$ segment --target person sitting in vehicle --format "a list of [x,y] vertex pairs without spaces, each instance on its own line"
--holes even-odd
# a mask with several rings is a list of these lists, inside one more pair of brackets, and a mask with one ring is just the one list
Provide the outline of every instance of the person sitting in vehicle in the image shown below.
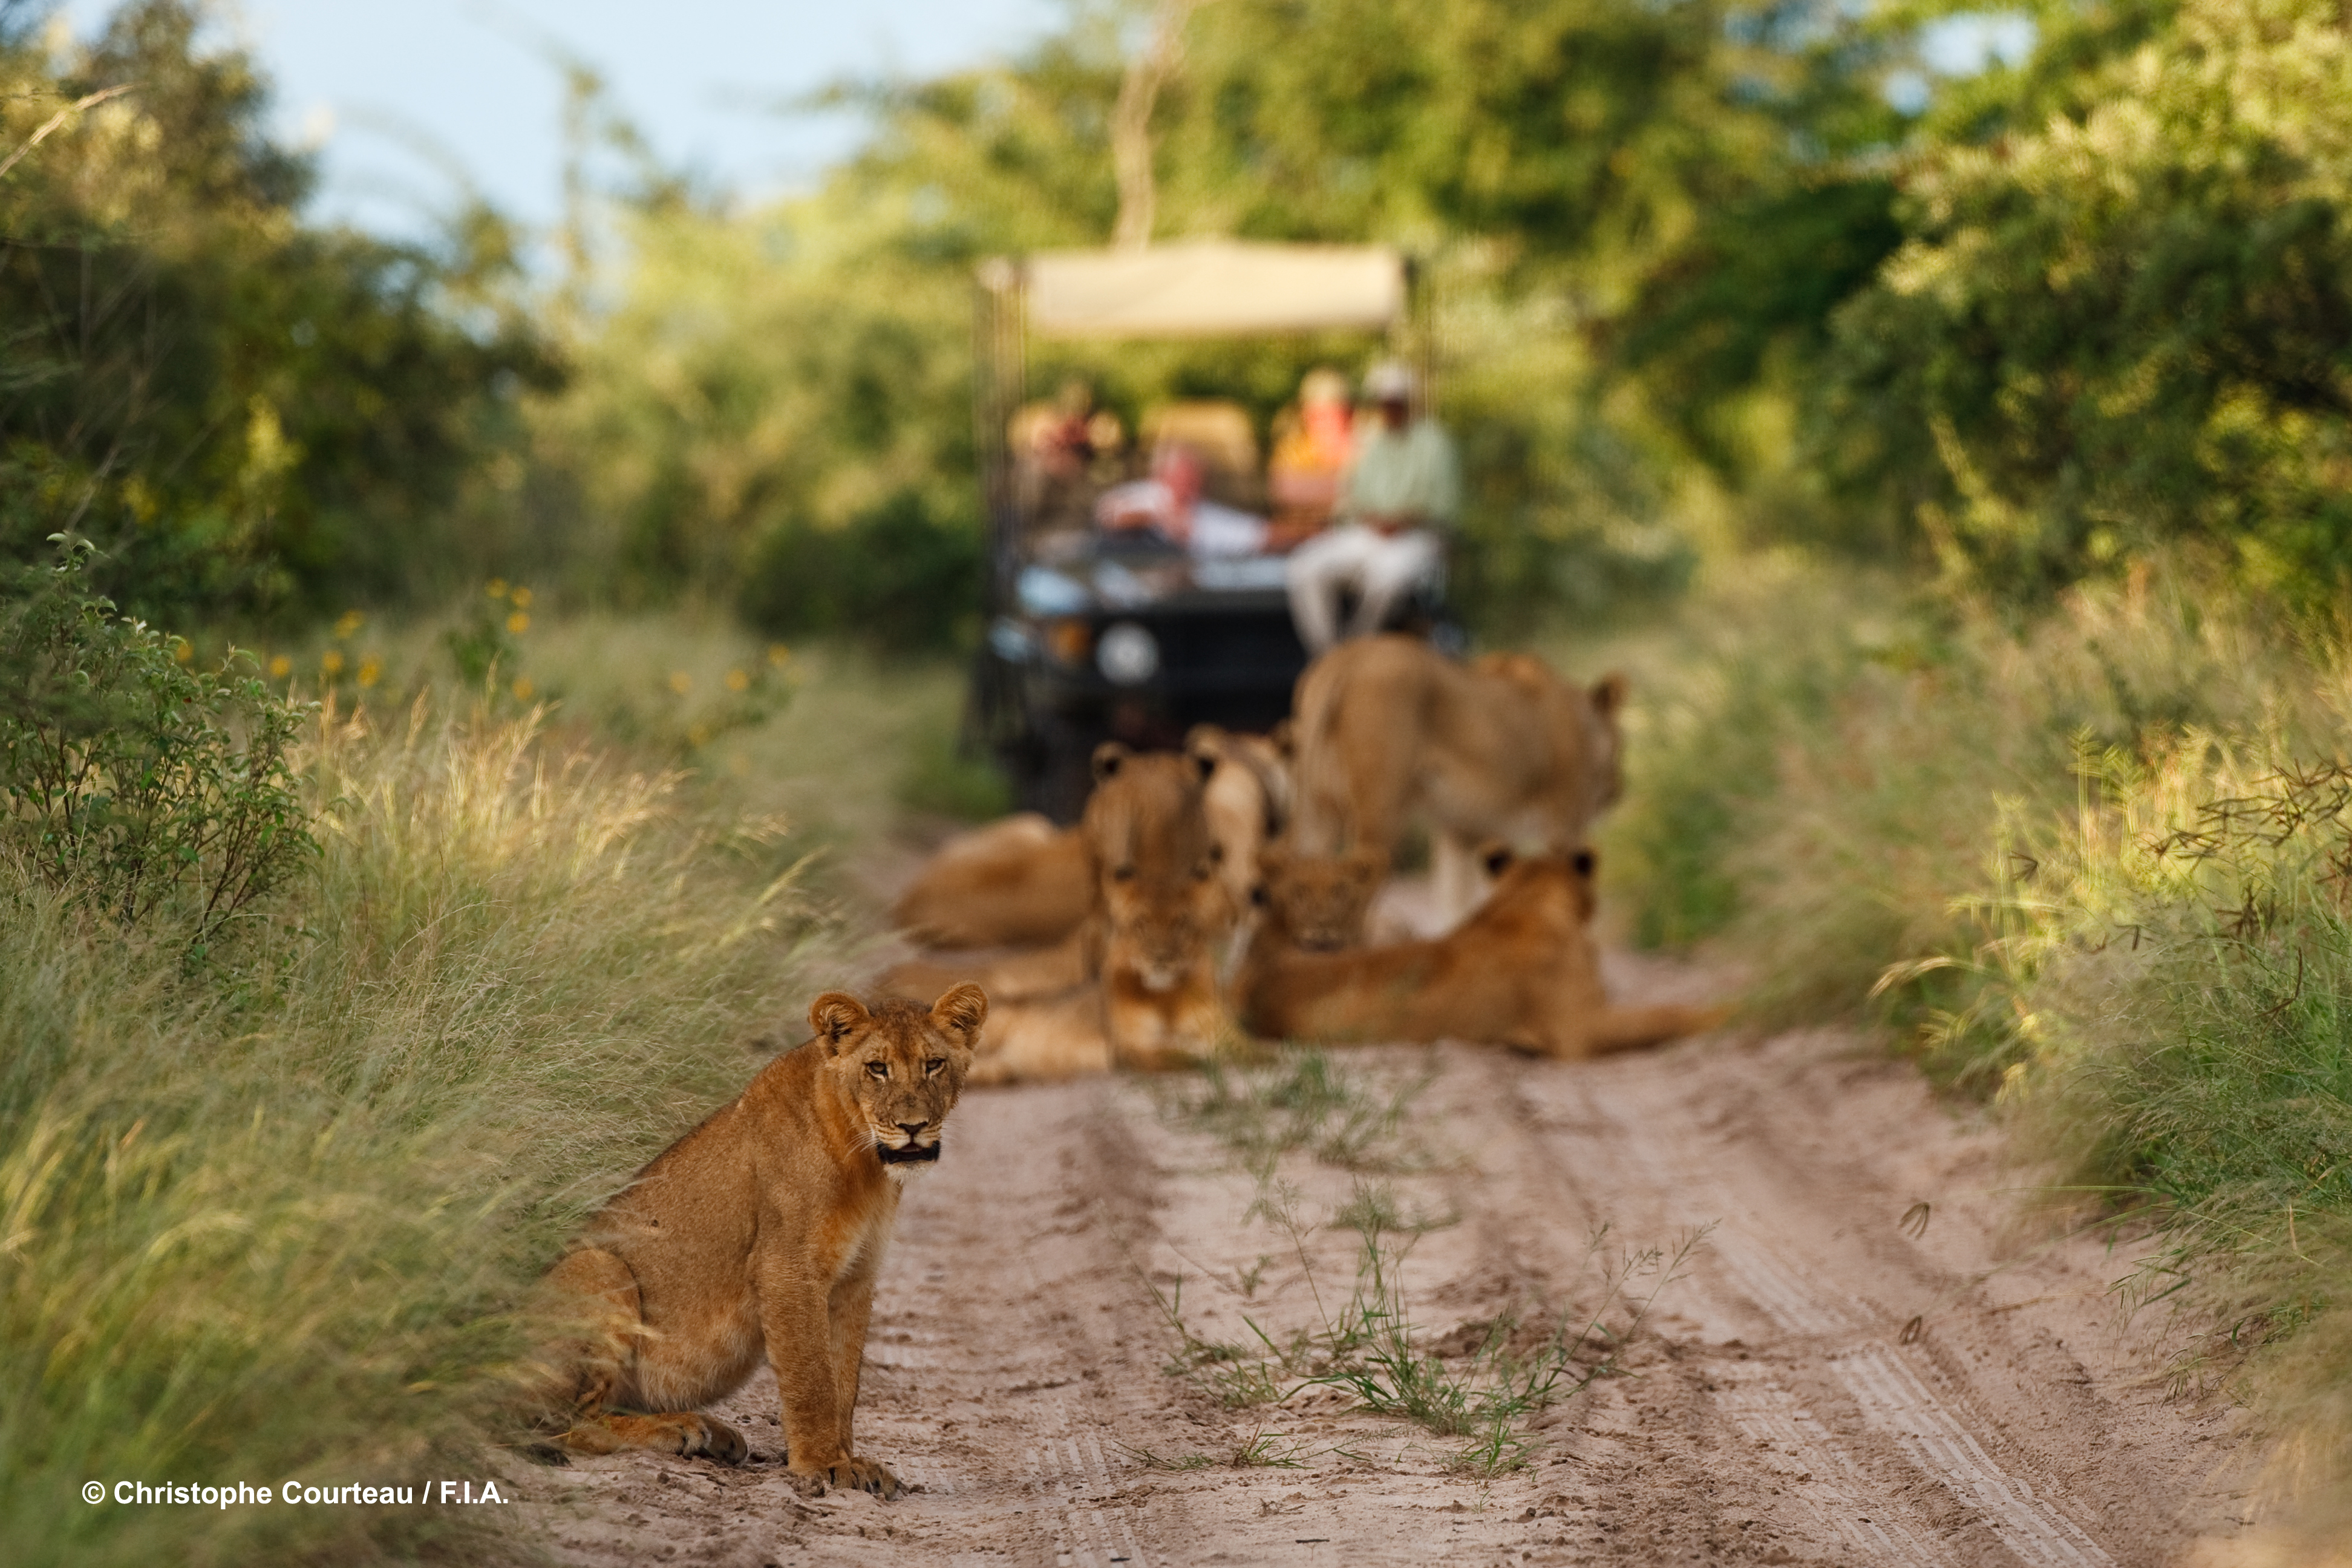
[[1352,452],[1351,412],[1348,382],[1340,374],[1327,367],[1310,371],[1301,383],[1297,407],[1278,416],[1268,475],[1268,491],[1276,528],[1305,536],[1318,531],[1329,521],[1339,499],[1339,487]]
[[1010,443],[1017,459],[1023,507],[1039,533],[1083,526],[1090,496],[1108,468],[1115,468],[1125,433],[1116,415],[1095,408],[1092,389],[1081,379],[1066,382],[1052,405],[1032,404],[1014,416]]
[[1366,378],[1365,392],[1379,416],[1370,431],[1359,437],[1352,462],[1341,482],[1337,510],[1342,522],[1297,547],[1288,560],[1287,584],[1296,629],[1310,655],[1319,655],[1339,641],[1339,600],[1343,590],[1353,589],[1358,601],[1343,632],[1349,638],[1378,632],[1408,591],[1435,580],[1444,562],[1441,531],[1455,522],[1460,506],[1461,477],[1452,440],[1433,418],[1414,416],[1415,380],[1401,363],[1377,364]]
[[1181,443],[1163,442],[1155,451],[1151,477],[1114,487],[1100,497],[1096,507],[1096,523],[1108,534],[1153,533],[1169,544],[1201,558],[1248,556],[1263,552],[1268,529],[1265,520],[1208,500],[1202,495],[1203,468],[1198,454]]

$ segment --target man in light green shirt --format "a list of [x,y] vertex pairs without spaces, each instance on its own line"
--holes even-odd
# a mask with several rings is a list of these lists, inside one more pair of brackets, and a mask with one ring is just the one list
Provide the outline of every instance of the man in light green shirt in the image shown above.
[[[1375,366],[1366,378],[1365,392],[1379,412],[1376,425],[1360,441],[1340,489],[1338,525],[1301,544],[1289,558],[1287,585],[1295,624],[1310,655],[1320,655],[1344,637],[1361,637],[1378,631],[1399,599],[1413,587],[1435,577],[1444,559],[1440,532],[1459,517],[1461,481],[1453,443],[1433,419],[1413,417],[1414,380],[1409,369],[1392,362]],[[1351,586],[1359,599],[1342,634],[1338,617],[1339,595]]]

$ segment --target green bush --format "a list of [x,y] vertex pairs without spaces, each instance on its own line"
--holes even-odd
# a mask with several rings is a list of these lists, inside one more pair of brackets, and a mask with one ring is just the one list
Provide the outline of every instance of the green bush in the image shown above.
[[211,672],[183,664],[189,645],[123,616],[87,585],[91,550],[72,544],[56,567],[16,569],[0,582],[0,837],[50,879],[128,927],[169,910],[184,918],[191,942],[205,945],[252,906],[303,872],[318,852],[288,752],[303,713],[270,694],[256,672],[240,673],[236,653]]
[[[1905,243],[1839,311],[1812,411],[1815,464],[1931,547],[1943,564],[2011,597],[2034,596],[2195,540],[2281,597],[2322,598],[2352,575],[2344,468],[2352,458],[2352,338],[2351,132],[2341,109],[2352,40],[2340,8],[2323,0],[2185,0],[2145,37],[2084,58],[2052,51],[2061,100],[2018,116],[1991,142],[1968,132],[1930,141],[1906,165],[1898,209]],[[2044,21],[2072,42],[2133,7],[2056,8]],[[1986,91],[2028,95],[2033,78],[2007,76]]]
[[93,567],[99,586],[137,615],[333,613],[359,598],[446,585],[485,532],[476,504],[497,489],[492,457],[516,462],[520,388],[553,386],[560,373],[544,336],[520,313],[515,235],[490,213],[458,214],[446,246],[398,245],[302,221],[311,163],[265,134],[268,84],[187,0],[132,0],[84,46],[39,26],[49,5],[0,5],[0,155],[16,161],[0,185],[0,559],[29,560],[60,529],[94,539],[106,552]]
[[776,529],[757,545],[740,590],[739,605],[751,625],[772,635],[850,637],[888,654],[933,653],[970,647],[977,636],[986,555],[980,528],[970,517],[942,516],[916,490],[904,490],[835,529],[798,520]]

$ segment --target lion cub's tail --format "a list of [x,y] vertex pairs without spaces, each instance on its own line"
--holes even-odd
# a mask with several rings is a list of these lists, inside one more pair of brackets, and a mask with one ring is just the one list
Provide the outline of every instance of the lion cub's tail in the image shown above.
[[1592,1019],[1587,1034],[1586,1054],[1592,1056],[1654,1047],[1680,1037],[1717,1027],[1732,1016],[1732,1008],[1719,1005],[1702,1006],[1669,1004],[1640,1006],[1608,1006]]

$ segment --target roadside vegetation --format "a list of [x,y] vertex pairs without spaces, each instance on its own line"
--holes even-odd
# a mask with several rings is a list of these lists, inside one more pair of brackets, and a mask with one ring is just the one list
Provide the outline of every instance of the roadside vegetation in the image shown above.
[[2352,1043],[2345,877],[2352,868],[2352,785],[2344,742],[2352,695],[2336,616],[2216,582],[2210,572],[2152,564],[2117,583],[2082,584],[2028,622],[1961,600],[1887,601],[1882,584],[1802,573],[1741,585],[1683,637],[1644,642],[1659,662],[1627,796],[1604,853],[1634,931],[1654,942],[1713,941],[1753,967],[1753,1005],[1767,1023],[1842,1014],[1872,1019],[1956,1094],[1993,1101],[2068,1221],[2157,1239],[2155,1253],[2118,1290],[2134,1310],[2188,1309],[2203,1331],[2178,1370],[2183,1387],[2238,1386],[2282,1420],[2295,1483],[2324,1496],[2339,1484],[2352,1340]]
[[[1086,5],[1020,58],[931,80],[840,86],[871,134],[814,192],[755,207],[662,168],[587,68],[567,69],[572,200],[560,232],[536,237],[462,199],[433,244],[394,245],[309,220],[310,161],[267,134],[268,83],[183,0],[136,0],[76,43],[35,3],[0,1],[0,1505],[33,1561],[151,1560],[167,1524],[63,1500],[82,1475],[210,1478],[338,1460],[398,1469],[479,1440],[512,1293],[583,1204],[742,1075],[741,1039],[790,1010],[856,930],[845,868],[908,817],[982,818],[1003,795],[951,742],[985,562],[969,405],[968,287],[983,258],[1130,234],[1391,243],[1414,253],[1438,325],[1438,394],[1473,478],[1453,586],[1477,635],[1636,674],[1627,796],[1603,844],[1611,905],[1634,940],[1739,958],[1761,1019],[1861,1017],[2011,1128],[2072,1217],[2159,1240],[2125,1300],[2209,1327],[2182,1379],[2249,1394],[2304,1482],[2352,1496],[2352,1051],[2346,727],[2352,699],[2352,31],[2319,0],[2177,0],[2021,7],[2024,47],[1948,72],[1927,44],[1961,8],[1607,0]],[[1349,1085],[1306,1058],[1202,1081],[1186,1112],[1261,1162],[1299,1145],[1372,1173],[1393,1161],[1406,1085]],[[1034,389],[1080,374],[1128,425],[1169,396],[1235,393],[1263,425],[1311,367],[1360,342],[1038,350]],[[322,1513],[168,1521],[176,1556],[403,1554],[416,1525]],[[1328,1330],[1367,1355],[1391,1310],[1374,1289]]]
[[[450,1534],[493,1528],[436,1509],[142,1509],[84,1504],[84,1481],[389,1484],[483,1470],[485,1454],[513,1435],[500,1403],[506,1372],[524,1351],[516,1307],[585,1210],[755,1071],[767,1046],[796,1039],[807,995],[833,983],[847,941],[832,900],[811,890],[812,849],[779,818],[652,748],[594,740],[546,707],[463,681],[451,661],[393,697],[286,700],[241,653],[209,676],[89,595],[71,561],[0,621],[11,690],[74,698],[0,714],[10,807],[0,837],[0,1500],[15,1562],[378,1561],[468,1549]],[[42,759],[87,754],[101,726],[195,687],[243,704],[236,726],[180,723],[171,797],[144,816],[107,796],[117,776],[83,774],[76,809],[33,810]],[[215,845],[132,900],[124,880],[157,845]],[[684,665],[703,650],[642,634],[637,647]],[[263,810],[276,837],[226,833]]]

